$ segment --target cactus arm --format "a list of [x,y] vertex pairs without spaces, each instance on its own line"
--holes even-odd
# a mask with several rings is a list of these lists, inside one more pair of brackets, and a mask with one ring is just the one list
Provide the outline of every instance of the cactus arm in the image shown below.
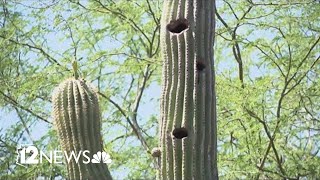
[[[103,150],[102,149],[101,122],[100,112],[97,95],[94,91],[84,80],[72,78],[61,83],[56,89],[53,95],[53,117],[55,125],[57,128],[58,134],[63,150],[67,152],[70,156],[71,150],[77,154],[81,151],[89,150],[91,152],[87,154],[91,159],[93,154]],[[67,161],[68,176],[70,180],[89,179],[98,179],[111,180],[112,178],[106,165],[102,163],[93,164],[91,162],[87,164],[82,162],[87,160],[80,156],[79,162],[77,162],[73,159],[68,163]]]

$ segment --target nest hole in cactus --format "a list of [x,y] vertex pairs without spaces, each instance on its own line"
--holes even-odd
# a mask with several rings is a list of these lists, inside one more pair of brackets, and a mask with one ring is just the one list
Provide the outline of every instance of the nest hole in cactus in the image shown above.
[[197,61],[196,64],[196,69],[199,71],[203,71],[204,70],[206,66],[204,62],[202,61]]
[[180,128],[175,128],[172,133],[172,135],[175,137],[173,138],[180,139],[184,138],[188,136],[188,132],[186,128],[182,127]]
[[178,34],[185,30],[189,28],[189,23],[187,19],[178,19],[176,20],[171,20],[169,24],[167,26],[167,30],[172,33]]

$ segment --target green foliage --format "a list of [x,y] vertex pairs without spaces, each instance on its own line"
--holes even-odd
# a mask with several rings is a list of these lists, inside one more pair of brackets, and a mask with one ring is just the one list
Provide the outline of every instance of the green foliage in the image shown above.
[[[312,179],[319,176],[320,170],[314,163],[318,163],[320,159],[317,149],[319,145],[318,129],[319,123],[319,94],[313,90],[318,86],[320,69],[319,51],[320,47],[319,40],[319,13],[320,7],[319,3],[310,1],[296,2],[281,1],[276,3],[272,1],[224,1],[217,7],[220,18],[217,23],[218,24],[216,48],[217,57],[217,85],[219,117],[218,137],[220,146],[219,155],[219,163],[220,177],[224,179],[256,179],[305,178]],[[229,71],[223,62],[227,59],[235,63],[228,63]],[[239,73],[243,76],[243,81],[239,77]]]

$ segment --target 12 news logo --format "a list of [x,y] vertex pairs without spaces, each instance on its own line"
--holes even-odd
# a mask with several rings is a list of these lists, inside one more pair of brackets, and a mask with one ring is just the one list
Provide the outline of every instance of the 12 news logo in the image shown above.
[[73,160],[77,163],[79,163],[80,159],[82,159],[82,163],[84,164],[95,163],[106,163],[108,164],[112,162],[112,161],[109,154],[103,151],[99,151],[95,154],[93,156],[91,160],[89,156],[90,152],[90,151],[86,150],[77,152],[72,151],[68,153],[65,151],[61,151],[57,150],[44,153],[43,151],[39,151],[35,146],[31,145],[25,146],[27,145],[21,145],[17,147],[17,155],[16,164],[26,167],[25,165],[30,164],[36,164],[41,163],[44,161],[46,161],[50,163],[55,163],[59,164],[63,163],[63,157],[66,158],[67,163],[70,163],[71,160]]

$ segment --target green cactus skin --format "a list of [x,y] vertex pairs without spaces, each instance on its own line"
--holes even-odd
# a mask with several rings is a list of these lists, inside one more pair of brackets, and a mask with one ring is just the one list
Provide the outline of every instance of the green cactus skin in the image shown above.
[[214,14],[215,0],[165,0],[161,22],[161,31],[160,35],[163,58],[163,71],[162,84],[160,128],[160,144],[161,154],[160,161],[161,167],[158,176],[160,180],[214,180],[218,179],[217,163],[217,144],[216,140],[217,136],[216,125],[216,99],[214,83],[215,81],[214,72],[213,49],[215,23]]
[[[89,150],[91,154],[87,154],[90,159],[94,153],[102,150],[101,122],[98,100],[97,96],[93,89],[83,79],[78,79],[70,78],[61,83],[55,90],[53,97],[53,118],[63,150],[69,154],[73,150],[76,154],[80,151]],[[84,159],[80,159],[78,163],[73,160],[67,164],[68,170],[68,175],[70,180],[95,179],[111,180],[112,179],[108,169],[107,165],[102,163],[96,164],[91,163],[87,164],[82,163]]]

